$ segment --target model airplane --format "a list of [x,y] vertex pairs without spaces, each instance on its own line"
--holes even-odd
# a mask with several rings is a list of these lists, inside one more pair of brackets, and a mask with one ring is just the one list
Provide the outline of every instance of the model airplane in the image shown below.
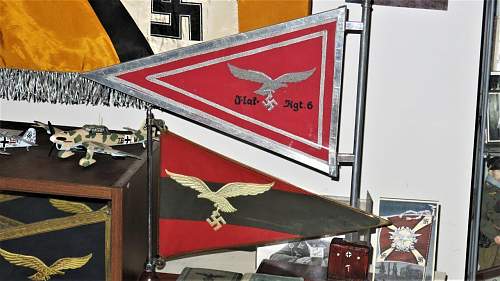
[[[86,150],[86,155],[79,160],[79,165],[83,167],[87,167],[97,162],[93,157],[94,153],[98,153],[110,155],[114,157],[130,157],[140,159],[140,157],[136,155],[112,148],[114,146],[142,143],[145,148],[145,142],[147,139],[146,125],[141,126],[137,131],[129,128],[125,128],[128,132],[121,133],[109,131],[107,127],[102,125],[84,125],[82,128],[66,131],[53,127],[49,121],[47,124],[37,121],[33,121],[36,125],[45,129],[50,136],[50,140],[53,144],[49,154],[50,155],[55,146],[58,151],[58,158],[67,158],[73,156],[76,151]],[[163,120],[155,119],[153,121],[154,136],[161,131],[165,130],[165,126]]]
[[10,155],[10,153],[6,152],[6,148],[22,147],[26,147],[28,151],[30,146],[36,146],[36,132],[34,128],[30,128],[21,136],[22,131],[9,129],[0,129],[0,143],[2,150],[0,150],[0,154],[5,155]]

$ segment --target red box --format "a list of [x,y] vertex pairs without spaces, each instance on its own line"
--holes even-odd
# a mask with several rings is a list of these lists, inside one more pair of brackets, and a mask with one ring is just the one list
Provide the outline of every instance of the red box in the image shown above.
[[334,238],[331,243],[330,247],[327,280],[367,280],[371,248],[365,244],[348,242],[338,238]]

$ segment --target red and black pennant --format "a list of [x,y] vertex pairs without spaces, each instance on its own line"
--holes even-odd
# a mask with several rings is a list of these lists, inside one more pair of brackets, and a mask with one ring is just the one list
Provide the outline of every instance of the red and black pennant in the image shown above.
[[329,199],[315,195],[302,189],[238,163],[171,133],[167,133],[161,136],[161,170],[160,187],[159,254],[167,258],[201,251],[267,244],[281,241],[344,233],[386,225],[385,220]]

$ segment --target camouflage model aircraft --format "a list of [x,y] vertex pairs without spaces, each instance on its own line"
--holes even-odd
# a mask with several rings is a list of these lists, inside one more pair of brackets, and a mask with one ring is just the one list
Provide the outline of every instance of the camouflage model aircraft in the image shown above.
[[22,131],[9,129],[0,129],[0,147],[4,149],[0,151],[0,155],[10,155],[10,153],[6,152],[6,148],[25,147],[28,152],[30,146],[36,146],[36,132],[34,128],[30,128],[21,136]]
[[[50,140],[53,144],[49,154],[50,155],[54,147],[59,150],[58,155],[59,158],[67,158],[73,156],[76,151],[86,150],[86,155],[79,160],[79,165],[83,167],[87,167],[97,162],[93,157],[94,153],[99,153],[111,155],[113,157],[132,157],[140,160],[139,156],[122,151],[114,149],[110,146],[124,145],[142,143],[144,147],[147,139],[147,132],[145,124],[137,130],[125,128],[128,132],[121,133],[109,131],[107,127],[102,125],[84,125],[82,128],[66,131],[53,127],[49,121],[47,125],[38,121],[34,121],[35,125],[44,128],[50,136]],[[159,119],[154,119],[153,124],[153,135],[155,136],[166,128],[163,120]]]

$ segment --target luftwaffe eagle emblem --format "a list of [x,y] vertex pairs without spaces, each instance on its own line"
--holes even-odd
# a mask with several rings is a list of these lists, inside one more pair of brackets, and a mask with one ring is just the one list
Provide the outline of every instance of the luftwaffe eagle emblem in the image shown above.
[[38,272],[28,277],[30,279],[36,281],[46,281],[51,279],[51,275],[61,275],[66,274],[61,270],[72,269],[77,269],[83,267],[92,257],[92,253],[82,257],[70,258],[63,258],[56,260],[49,268],[46,264],[36,257],[12,253],[7,251],[0,248],[0,254],[10,263],[16,265],[30,268]]
[[75,214],[79,214],[91,212],[94,210],[87,205],[83,203],[69,201],[57,199],[49,199],[50,204],[61,211]]
[[273,79],[264,73],[254,70],[248,70],[244,69],[228,64],[229,69],[233,76],[240,79],[260,83],[263,85],[253,93],[260,95],[266,96],[263,104],[269,111],[273,109],[277,104],[276,100],[273,98],[273,94],[279,89],[283,87],[287,87],[287,83],[295,83],[303,81],[307,79],[315,72],[316,68],[307,71],[287,73],[282,75],[275,79]]
[[229,183],[220,188],[218,191],[214,192],[201,180],[195,177],[172,173],[167,170],[165,170],[168,176],[183,186],[189,187],[199,192],[196,198],[202,198],[207,199],[213,202],[216,209],[212,212],[211,219],[207,218],[207,222],[212,226],[215,231],[219,230],[223,226],[220,224],[226,224],[225,220],[222,217],[219,212],[232,213],[238,211],[235,207],[231,205],[227,198],[230,198],[240,196],[257,195],[268,191],[274,184],[274,182],[267,184],[246,183],[238,182]]

